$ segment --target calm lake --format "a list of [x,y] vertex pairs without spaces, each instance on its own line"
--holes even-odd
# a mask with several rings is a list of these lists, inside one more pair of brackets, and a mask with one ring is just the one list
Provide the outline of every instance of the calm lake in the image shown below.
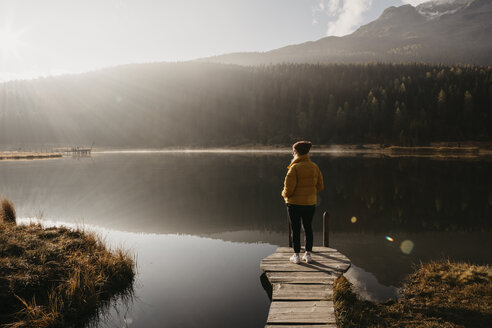
[[[109,244],[130,249],[136,256],[138,271],[133,300],[119,302],[98,320],[96,327],[264,327],[270,302],[261,282],[260,260],[288,242],[286,210],[280,194],[290,155],[286,153],[107,152],[94,154],[90,158],[0,162],[0,194],[12,200],[20,218],[40,217],[49,224],[83,224],[99,231]],[[347,275],[356,286],[360,295],[366,299],[382,301],[395,296],[403,278],[421,261],[446,258],[481,264],[492,263],[492,162],[491,158],[471,159],[394,158],[314,153],[311,157],[319,166],[324,175],[326,189],[321,193],[315,220],[315,244],[321,244],[322,213],[327,210],[330,215],[330,245],[349,257],[353,264]]]

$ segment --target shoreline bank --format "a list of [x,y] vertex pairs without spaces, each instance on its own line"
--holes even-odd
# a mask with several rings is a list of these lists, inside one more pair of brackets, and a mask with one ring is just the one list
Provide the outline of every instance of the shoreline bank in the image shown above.
[[410,327],[418,328],[437,327],[488,327],[492,314],[492,267],[487,265],[482,266],[465,263],[444,260],[421,264],[412,274],[407,277],[400,291],[402,296],[396,301],[390,300],[384,303],[378,303],[362,300],[353,292],[353,287],[343,275],[334,282],[334,303],[338,327],[342,328],[355,327]]
[[61,158],[62,154],[60,153],[48,152],[45,153],[41,152],[16,152],[0,151],[0,160],[29,160],[42,159]]
[[71,229],[63,227],[44,227],[40,224],[16,224],[15,211],[9,201],[3,199],[0,211],[0,301],[3,305],[0,309],[0,326],[31,327],[59,327],[77,325],[90,322],[107,309],[119,297],[132,297],[135,274],[135,261],[129,253],[119,248],[109,249],[97,234],[79,229]]

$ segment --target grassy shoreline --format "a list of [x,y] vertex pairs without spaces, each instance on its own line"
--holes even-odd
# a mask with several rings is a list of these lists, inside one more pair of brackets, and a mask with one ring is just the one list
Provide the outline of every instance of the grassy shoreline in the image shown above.
[[41,159],[58,158],[62,157],[62,153],[48,152],[12,152],[0,151],[0,160],[26,160]]
[[418,328],[441,327],[489,327],[492,320],[492,267],[445,261],[439,261],[422,264],[415,272],[408,276],[401,291],[402,297],[397,301],[391,301],[381,304],[358,299],[352,290],[351,284],[342,276],[335,281],[334,288],[334,301],[338,327],[342,328],[355,327],[407,327]]
[[135,272],[135,263],[129,253],[120,249],[108,250],[101,239],[93,233],[78,229],[74,230],[61,227],[44,228],[39,224],[15,225],[15,211],[4,200],[0,209],[0,305],[0,327],[63,327],[88,322],[109,306],[116,296],[131,296]]

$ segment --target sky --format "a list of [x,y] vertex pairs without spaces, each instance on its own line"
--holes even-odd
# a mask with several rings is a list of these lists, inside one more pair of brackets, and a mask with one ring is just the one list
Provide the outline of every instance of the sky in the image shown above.
[[389,6],[398,6],[408,3],[415,5],[426,1],[415,0],[107,0],[0,0],[0,81],[88,71],[104,67],[124,64],[166,61],[170,62],[183,61],[234,52],[253,51],[266,51],[293,44],[316,40],[330,35],[339,36],[349,34],[362,25],[374,20]]

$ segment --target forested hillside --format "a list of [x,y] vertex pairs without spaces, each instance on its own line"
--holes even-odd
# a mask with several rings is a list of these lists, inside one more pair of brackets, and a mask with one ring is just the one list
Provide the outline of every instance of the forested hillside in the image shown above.
[[490,140],[492,135],[492,67],[464,66],[434,66],[422,64],[313,65],[305,64],[293,64],[253,67],[198,63],[168,64],[157,63],[123,66],[83,74],[28,81],[16,81],[0,84],[0,144],[4,147],[42,146],[95,144],[101,147],[202,147],[262,144],[288,144],[297,139],[309,139],[318,144],[341,143],[375,143],[415,145],[436,141]]

